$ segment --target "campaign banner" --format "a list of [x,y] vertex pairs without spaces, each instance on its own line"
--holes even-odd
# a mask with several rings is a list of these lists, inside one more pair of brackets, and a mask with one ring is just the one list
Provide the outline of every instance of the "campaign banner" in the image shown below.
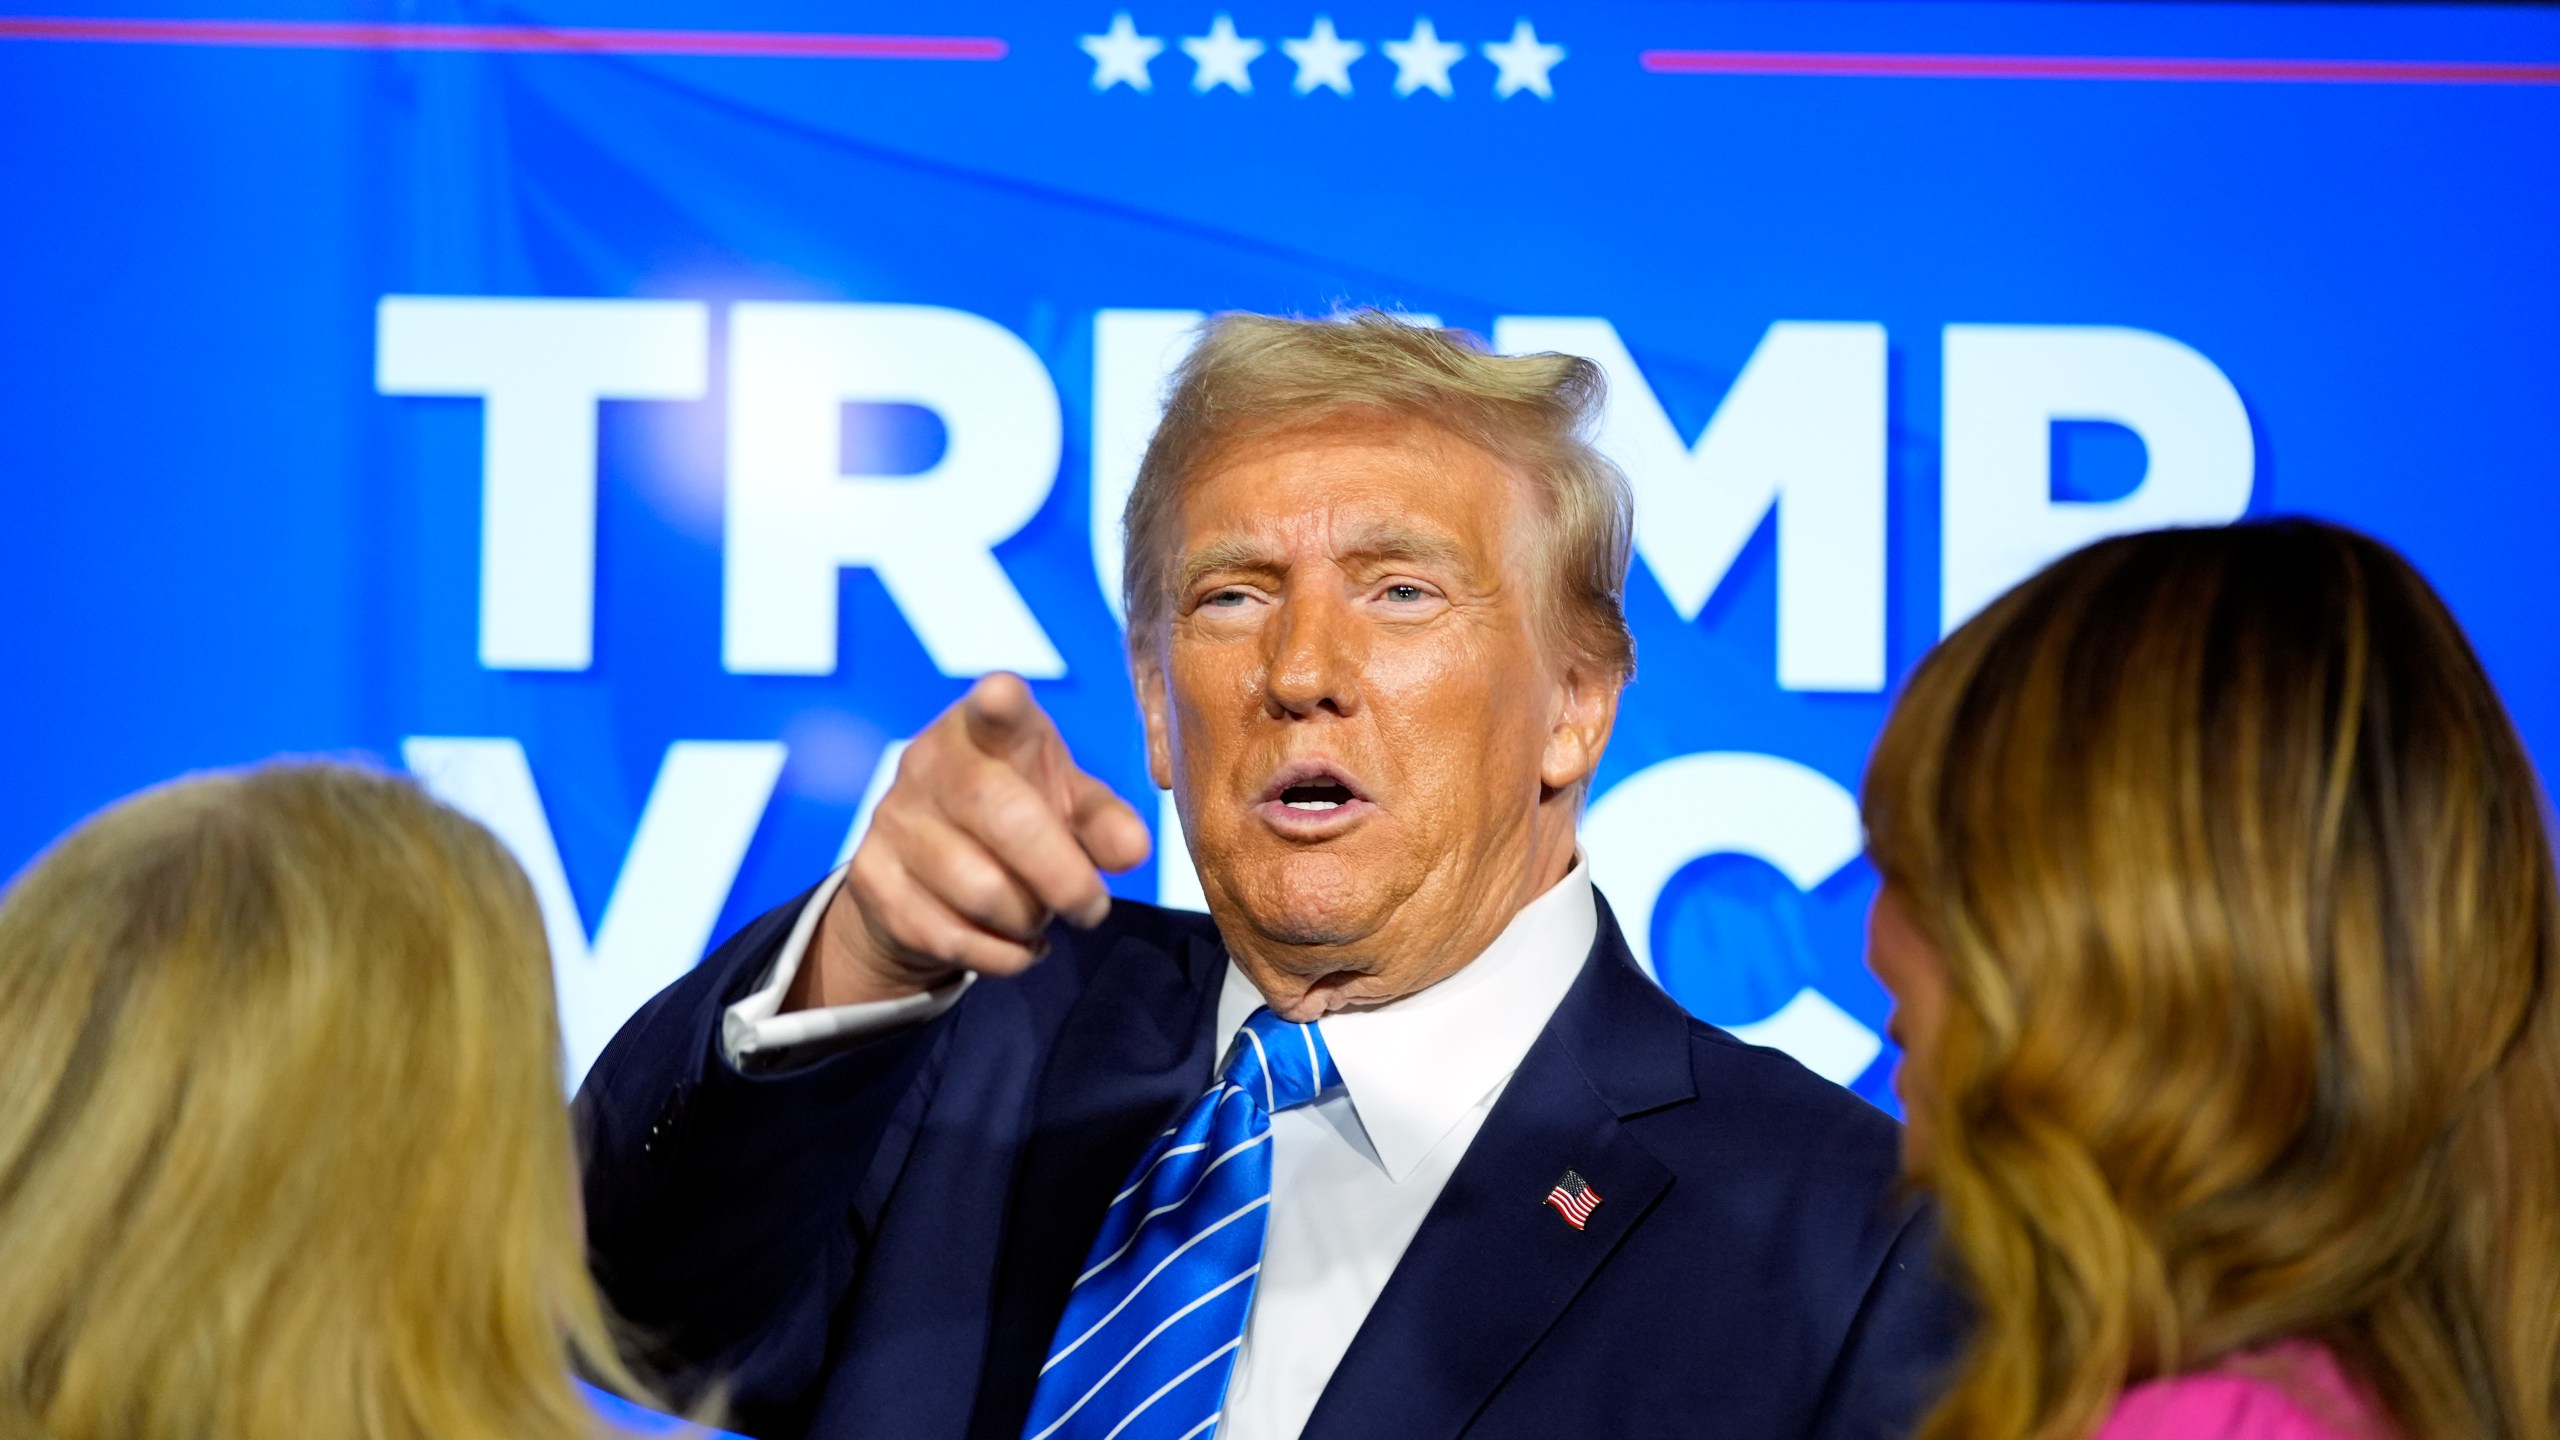
[[2519,7],[1997,3],[855,4],[658,2],[61,11],[0,19],[0,172],[8,175],[0,645],[1,865],[13,870],[88,809],[171,774],[289,751],[375,754],[490,824],[521,858],[547,911],[574,1080],[632,1009],[743,920],[804,890],[851,850],[907,739],[989,670],[1025,675],[1080,759],[1158,826],[1158,858],[1113,883],[1123,896],[1200,904],[1170,803],[1148,783],[1118,616],[1119,516],[1169,373],[1202,316],[1233,309],[1321,316],[1368,305],[1472,331],[1495,349],[1588,355],[1611,384],[1601,438],[1639,502],[1629,606],[1639,663],[1585,819],[1584,848],[1641,961],[1689,1009],[1891,1107],[1885,995],[1864,969],[1859,770],[1900,678],[1942,634],[2055,555],[2124,530],[2303,512],[2358,525],[2405,549],[2452,599],[2539,756],[2559,754],[2560,288],[2560,11]]

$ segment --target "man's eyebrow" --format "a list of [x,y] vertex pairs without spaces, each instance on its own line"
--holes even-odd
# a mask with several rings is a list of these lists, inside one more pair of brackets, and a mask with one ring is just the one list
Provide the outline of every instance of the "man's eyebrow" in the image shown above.
[[1390,522],[1381,522],[1359,527],[1345,535],[1336,553],[1341,558],[1420,562],[1462,570],[1469,568],[1465,549],[1451,537],[1436,532]]
[[[1452,537],[1390,521],[1356,527],[1342,536],[1335,557],[1346,560],[1403,561],[1444,567],[1463,572],[1469,568],[1465,550]],[[1267,542],[1244,536],[1225,536],[1208,542],[1181,557],[1176,578],[1176,588],[1187,590],[1208,575],[1227,571],[1270,575],[1286,568],[1286,562]]]
[[1176,583],[1178,588],[1187,589],[1208,574],[1231,571],[1270,572],[1282,568],[1282,562],[1269,546],[1262,542],[1241,536],[1229,536],[1213,540],[1182,556]]

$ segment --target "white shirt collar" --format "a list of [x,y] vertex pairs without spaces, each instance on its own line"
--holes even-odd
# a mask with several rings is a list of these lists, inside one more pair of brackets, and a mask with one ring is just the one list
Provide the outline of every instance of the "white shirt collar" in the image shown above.
[[[1401,1183],[1473,1108],[1507,1081],[1578,976],[1596,936],[1597,914],[1587,867],[1579,855],[1568,875],[1520,910],[1493,943],[1470,963],[1428,989],[1373,1008],[1336,1012],[1321,1021],[1323,1035],[1369,1141],[1389,1179]],[[1231,960],[1222,984],[1217,1020],[1219,1054],[1264,999]]]

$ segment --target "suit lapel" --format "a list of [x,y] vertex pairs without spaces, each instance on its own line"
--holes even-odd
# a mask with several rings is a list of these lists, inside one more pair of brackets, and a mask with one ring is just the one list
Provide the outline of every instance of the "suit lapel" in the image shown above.
[[1226,956],[1212,940],[1192,935],[1175,942],[1175,952],[1127,938],[1091,973],[1063,1020],[1037,1093],[1032,1132],[1024,1147],[1012,1200],[985,1365],[971,1428],[974,1437],[1018,1437],[1057,1321],[1108,1203],[1148,1145],[1209,1083],[1216,995]]
[[[1694,1098],[1685,1015],[1635,969],[1604,901],[1599,932],[1582,975],[1516,1071],[1363,1324],[1303,1432],[1307,1440],[1347,1440],[1363,1436],[1437,1440],[1460,1434],[1667,1190],[1674,1176],[1621,1123],[1628,1116]],[[1583,1229],[1575,1230],[1544,1198],[1569,1168],[1601,1197]]]

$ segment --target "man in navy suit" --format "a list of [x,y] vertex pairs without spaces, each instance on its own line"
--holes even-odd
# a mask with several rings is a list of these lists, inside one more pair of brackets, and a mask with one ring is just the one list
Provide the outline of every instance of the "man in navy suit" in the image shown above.
[[1579,359],[1489,356],[1459,336],[1373,316],[1315,323],[1230,315],[1212,324],[1178,376],[1126,516],[1128,637],[1154,779],[1175,793],[1210,914],[1111,901],[1100,876],[1145,858],[1143,822],[1074,762],[1019,680],[989,676],[916,740],[847,870],[749,926],[633,1018],[586,1083],[587,1203],[597,1275],[680,1389],[723,1385],[739,1428],[763,1437],[1157,1440],[1683,1435],[1860,1439],[1905,1434],[1956,1343],[1960,1312],[1934,1276],[1923,1220],[1898,1194],[1892,1123],[1792,1061],[1691,1020],[1640,973],[1577,853],[1574,828],[1633,659],[1620,602],[1633,528],[1625,480],[1585,443],[1600,381]]

